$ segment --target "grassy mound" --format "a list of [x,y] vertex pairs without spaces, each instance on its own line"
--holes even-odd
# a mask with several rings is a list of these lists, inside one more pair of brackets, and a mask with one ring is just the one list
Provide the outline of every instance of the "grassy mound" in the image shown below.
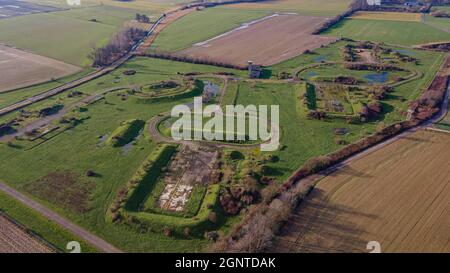
[[145,123],[144,121],[136,119],[132,119],[134,120],[129,120],[122,122],[122,123],[112,134],[108,139],[106,142],[109,145],[114,147],[118,147],[123,146],[129,143],[135,139],[138,135],[142,128],[144,127]]

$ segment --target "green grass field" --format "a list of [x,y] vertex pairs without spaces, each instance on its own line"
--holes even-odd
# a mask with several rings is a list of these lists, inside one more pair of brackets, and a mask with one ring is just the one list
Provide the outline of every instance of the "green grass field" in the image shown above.
[[82,71],[75,74],[48,82],[28,87],[15,90],[11,92],[5,93],[0,93],[0,108],[2,108],[20,101],[30,97],[31,96],[36,95],[42,92],[56,87],[65,83],[76,79],[93,71],[93,68],[87,68]]
[[97,252],[95,248],[71,234],[66,230],[60,226],[48,220],[44,217],[15,200],[1,192],[0,193],[0,210],[4,212],[29,229],[61,251],[67,251],[66,248],[67,243],[71,241],[79,241],[82,253]]
[[170,25],[159,34],[152,46],[150,50],[167,51],[175,51],[187,48],[195,43],[203,41],[237,27],[242,23],[251,21],[266,16],[269,12],[236,10],[228,10],[217,8],[209,8],[202,11],[198,11],[181,18]]
[[[125,151],[123,147],[112,147],[101,141],[108,136],[125,120],[136,119],[146,121],[160,113],[169,111],[176,104],[190,102],[192,98],[154,102],[141,100],[136,96],[130,96],[124,100],[115,93],[109,93],[104,99],[86,107],[85,111],[75,114],[87,118],[73,128],[54,135],[47,140],[34,143],[27,140],[15,140],[13,147],[0,143],[0,179],[20,190],[28,189],[30,184],[54,171],[70,171],[95,186],[89,196],[89,211],[81,213],[68,207],[49,202],[47,198],[41,197],[39,201],[126,251],[141,252],[189,252],[203,251],[210,243],[203,239],[178,239],[167,237],[160,233],[138,233],[135,229],[119,224],[113,224],[106,220],[106,212],[112,201],[116,198],[117,192],[127,182],[144,160],[155,148],[157,144],[149,138],[144,129],[144,137],[137,138],[130,150]],[[270,163],[274,178],[281,183],[296,169],[311,157],[328,153],[342,147],[336,143],[334,129],[345,127],[349,132],[345,137],[345,141],[354,141],[374,131],[378,124],[377,122],[356,125],[348,124],[343,120],[335,120],[328,122],[306,119],[304,109],[299,97],[304,90],[303,84],[275,83],[258,83],[241,81],[229,83],[225,103],[275,105],[280,105],[281,139],[281,148],[273,154],[279,157],[279,161]],[[76,88],[85,94],[95,94],[105,89],[113,87],[151,84],[167,80],[182,81],[179,73],[196,72],[204,73],[221,72],[233,72],[239,77],[245,77],[246,72],[208,66],[145,58],[134,58],[116,71]],[[26,108],[32,110],[59,103],[67,104],[74,103],[75,99],[69,98],[64,93]],[[434,62],[439,67],[435,53],[423,52],[421,58],[428,57],[429,61],[423,60],[423,70],[433,71],[432,66]],[[405,92],[411,95],[411,90],[405,89],[394,91],[388,103],[397,106],[399,101],[396,96]],[[338,57],[339,46],[332,49],[319,49],[332,58]],[[307,61],[294,59],[279,65],[285,69]],[[227,218],[220,230],[226,232],[238,217]],[[135,75],[125,76],[123,72],[132,69],[139,71]],[[97,175],[93,177],[86,177],[86,170],[93,170]],[[49,241],[59,241],[50,235]],[[420,83],[414,82],[409,88]]]
[[432,26],[439,29],[447,31],[450,31],[450,18],[439,18],[428,15],[425,15],[425,22],[431,26]]
[[[401,47],[391,47],[395,50],[398,50],[419,60],[419,64],[408,63],[404,64],[407,69],[416,70],[424,75],[417,79],[398,86],[394,87],[394,91],[384,103],[385,107],[390,110],[385,116],[383,122],[388,123],[401,121],[404,117],[401,113],[407,109],[409,101],[416,99],[428,86],[444,60],[445,54],[441,53],[417,50]],[[305,54],[267,68],[272,71],[272,77],[275,78],[284,71],[292,74],[296,70],[301,67],[304,67],[313,63],[318,63],[322,61],[331,62],[342,62],[341,49],[347,42],[341,41],[326,47],[316,49],[313,54]],[[347,71],[341,68],[335,70],[325,69],[316,69],[317,76],[325,76],[345,74]],[[361,74],[361,71],[352,71],[352,74]]]
[[322,16],[335,16],[344,12],[349,6],[352,0],[278,0],[276,1],[270,1],[250,3],[244,3],[227,6],[226,8],[248,10],[253,10],[273,12],[275,11],[288,12],[293,12],[298,13],[303,15]]
[[[49,13],[35,14],[4,19],[0,21],[0,42],[39,54],[53,58],[72,64],[79,66],[87,66],[92,63],[88,56],[91,51],[93,46],[101,46],[107,43],[112,36],[121,28],[126,20],[134,19],[135,11],[127,9],[122,9],[106,6],[103,6]],[[94,18],[100,21],[98,22],[88,21]]]
[[450,41],[450,33],[443,31],[419,22],[400,22],[392,21],[370,20],[346,19],[336,25],[322,34],[325,35],[343,37],[359,40],[375,41],[380,42],[384,42],[389,44],[411,46],[426,43],[445,41]]
[[27,2],[44,5],[57,7],[65,9],[69,8],[74,9],[83,9],[87,7],[106,6],[131,9],[138,10],[142,13],[149,12],[162,13],[167,10],[174,7],[175,5],[187,1],[183,0],[140,0],[128,1],[106,0],[82,0],[80,6],[69,6],[66,0],[27,0]]
[[[80,114],[91,117],[78,126],[55,137],[33,148],[34,144],[27,141],[17,141],[17,148],[9,147],[5,144],[0,144],[0,160],[5,163],[0,166],[0,178],[14,187],[21,189],[26,185],[55,170],[70,170],[79,175],[85,177],[86,170],[91,169],[98,173],[98,177],[88,179],[95,184],[95,191],[92,193],[89,212],[80,214],[73,211],[59,207],[44,200],[39,200],[67,217],[93,231],[117,246],[127,251],[174,252],[200,251],[208,242],[202,239],[194,239],[184,240],[169,238],[161,234],[152,233],[140,234],[135,231],[124,226],[106,223],[105,213],[112,200],[116,197],[117,190],[124,185],[142,162],[144,158],[150,154],[156,144],[146,138],[140,138],[126,154],[122,148],[113,148],[101,143],[101,136],[112,133],[119,126],[122,121],[135,118],[141,119],[146,121],[159,113],[170,110],[173,105],[188,101],[183,100],[153,103],[138,103],[136,98],[131,97],[124,102],[115,93],[106,96],[107,103],[100,101],[88,107],[88,111]],[[179,77],[178,72],[206,72],[225,71],[231,72],[234,70],[206,66],[143,58],[137,58],[110,74],[79,87],[76,89],[87,94],[97,93],[100,89],[129,84],[146,84]],[[30,109],[53,104],[55,100],[47,100],[34,105]],[[134,69],[140,72],[132,76],[123,76],[122,71]],[[60,94],[60,98],[62,102],[68,101],[67,94]],[[239,75],[246,72],[233,71]],[[5,162],[7,158],[11,159],[10,164]],[[230,228],[226,222],[223,228]]]
[[[137,120],[145,122],[179,104],[192,102],[192,97],[185,96],[157,101],[134,94],[130,88],[159,84],[163,81],[172,81],[182,84],[186,83],[183,73],[205,73],[228,72],[243,80],[228,82],[223,104],[280,105],[281,148],[271,154],[278,159],[267,164],[275,181],[281,183],[310,158],[329,153],[343,147],[337,140],[352,142],[371,134],[381,125],[388,125],[405,119],[403,113],[411,100],[416,99],[431,82],[446,54],[411,49],[406,47],[393,46],[419,60],[419,64],[410,63],[404,64],[409,69],[420,72],[421,77],[396,87],[382,102],[384,114],[381,120],[359,124],[350,124],[339,118],[323,121],[307,118],[302,96],[307,91],[305,83],[274,82],[281,72],[293,73],[299,68],[313,63],[342,61],[341,49],[347,42],[341,41],[267,68],[272,74],[266,82],[246,80],[247,72],[210,66],[139,57],[132,59],[113,72],[75,88],[83,94],[78,97],[69,97],[67,91],[24,108],[29,111],[35,111],[58,104],[72,105],[89,95],[95,95],[112,88],[119,89],[105,95],[101,100],[69,113],[81,118],[79,124],[66,130],[59,129],[44,139],[35,140],[17,139],[9,143],[0,143],[0,179],[20,191],[26,191],[38,201],[125,251],[136,252],[202,252],[211,243],[201,237],[184,239],[165,236],[160,232],[140,232],[134,227],[110,222],[106,214],[120,188],[124,186],[158,145],[149,135],[147,125],[142,124],[125,137],[124,144],[132,140],[132,145],[107,145],[109,139],[125,120]],[[105,0],[105,6],[96,6],[100,0],[86,0],[91,7],[53,13],[24,16],[0,21],[0,41],[41,54],[81,66],[89,65],[88,54],[93,44],[102,45],[129,19],[133,18],[140,6],[150,14],[155,10],[170,8],[182,1],[139,0],[129,3]],[[242,24],[265,16],[274,11],[291,11],[309,15],[332,16],[345,10],[351,0],[280,0],[257,3],[246,3],[197,11],[182,18],[168,27],[158,36],[151,50],[176,51],[225,32]],[[409,46],[422,43],[450,40],[450,34],[435,26],[422,23],[347,19],[323,34],[362,40],[382,41],[389,44]],[[33,186],[53,172],[71,172],[91,189],[87,190],[88,210],[81,212],[66,202],[45,196],[46,192],[33,191]],[[0,193],[0,208],[59,248],[64,249],[67,242],[73,239],[71,234],[6,196]],[[0,108],[56,86],[81,74],[0,95]],[[366,72],[345,70],[341,65],[314,70],[319,76],[333,76],[350,73],[359,77]],[[219,232],[226,232],[239,220],[238,216],[226,218]],[[192,211],[198,211],[204,194],[200,192],[190,206]],[[20,114],[15,112],[0,117],[0,124]],[[343,136],[336,136],[335,128],[346,128],[349,132]],[[94,248],[82,243],[83,252],[94,252]],[[155,197],[162,191],[162,186],[155,183]],[[50,3],[57,0],[32,0],[32,2]],[[124,76],[126,70],[135,70],[137,74]],[[260,154],[256,148],[245,153]],[[80,190],[69,186],[67,192]],[[17,28],[24,29],[20,33],[13,31]],[[217,79],[207,79],[222,85]],[[353,112],[349,103],[347,112]],[[127,5],[130,9],[117,8]],[[87,175],[91,170],[96,176]],[[88,20],[97,19],[97,24]],[[53,125],[62,125],[56,120]],[[169,221],[178,221],[176,216]],[[41,33],[49,33],[44,38]],[[403,72],[396,76],[405,76]]]

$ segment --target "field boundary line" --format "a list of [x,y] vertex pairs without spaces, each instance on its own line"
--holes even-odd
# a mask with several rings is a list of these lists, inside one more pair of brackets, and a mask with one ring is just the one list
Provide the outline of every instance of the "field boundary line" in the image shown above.
[[4,182],[0,181],[0,191],[1,191],[11,197],[23,204],[39,213],[49,220],[58,224],[66,229],[83,240],[89,243],[98,249],[104,252],[109,253],[121,253],[122,251],[100,238],[81,227],[61,216],[57,213],[35,201],[16,190],[5,184]]

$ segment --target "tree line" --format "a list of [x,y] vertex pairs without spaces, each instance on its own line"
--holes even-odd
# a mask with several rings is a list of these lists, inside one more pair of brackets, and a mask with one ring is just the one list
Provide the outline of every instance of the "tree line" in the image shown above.
[[137,28],[129,27],[122,30],[113,37],[108,44],[102,47],[98,48],[94,47],[91,52],[90,57],[93,61],[93,66],[104,66],[109,65],[126,54],[136,43],[143,39],[146,35],[146,31]]

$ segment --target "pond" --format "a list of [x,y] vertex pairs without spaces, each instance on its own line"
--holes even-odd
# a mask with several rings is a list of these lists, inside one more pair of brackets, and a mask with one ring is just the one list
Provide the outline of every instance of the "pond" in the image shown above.
[[123,155],[127,155],[136,145],[136,143],[140,138],[141,137],[144,130],[144,129],[145,128],[141,129],[137,137],[132,141],[128,143],[123,146],[122,147],[122,153]]
[[401,50],[393,50],[401,54],[410,55],[415,55],[415,53],[409,50],[403,49],[399,49]]
[[317,72],[313,71],[308,71],[306,74],[307,79],[311,79],[309,78],[315,77],[319,75]]
[[327,59],[327,56],[321,55],[319,56],[314,58],[313,61],[317,63],[324,61],[328,60]]
[[383,71],[384,72],[366,74],[364,77],[369,83],[384,83],[388,81],[389,77],[389,72],[385,71]]

